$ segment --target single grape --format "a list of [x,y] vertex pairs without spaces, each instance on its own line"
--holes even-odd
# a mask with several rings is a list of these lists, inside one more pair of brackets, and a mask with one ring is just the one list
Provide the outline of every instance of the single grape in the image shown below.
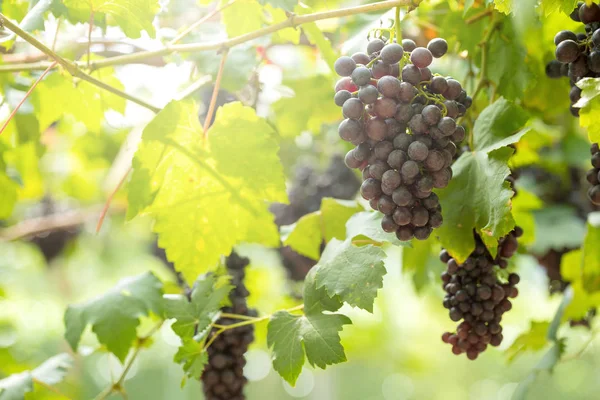
[[384,97],[377,100],[374,104],[374,111],[377,116],[383,118],[391,118],[395,116],[396,112],[396,107],[397,105],[394,99]]
[[351,58],[358,64],[366,65],[370,62],[370,58],[367,54],[360,52],[356,52],[358,53],[354,53]]
[[414,233],[412,228],[408,226],[401,226],[396,233],[397,238],[401,241],[409,241],[414,237]]
[[417,176],[418,176],[420,172],[418,164],[415,161],[409,160],[403,164],[401,170],[401,175],[404,181],[405,180],[409,180],[413,179]]
[[431,193],[434,187],[433,179],[431,178],[432,177],[427,175],[422,177],[416,182],[415,187],[418,193],[420,193],[424,196],[418,196],[416,197],[423,198],[427,198]]
[[591,52],[587,59],[588,67],[592,72],[596,73],[600,73],[600,51],[595,51]]
[[440,109],[437,107],[433,105],[429,105],[424,107],[422,114],[424,121],[430,126],[434,126],[438,124],[442,117],[442,113]]
[[397,63],[403,58],[404,50],[402,46],[396,43],[391,43],[383,47],[381,51],[381,60],[385,63],[390,65]]
[[386,215],[390,215],[393,214],[394,210],[396,209],[396,205],[390,196],[382,195],[378,202],[378,207],[379,211]]
[[587,181],[592,185],[599,185],[600,183],[600,171],[599,171],[595,169],[591,169],[587,172],[586,177]]
[[390,169],[387,163],[383,161],[378,160],[369,165],[369,170],[370,176],[375,179],[380,180],[382,179],[385,172]]
[[573,21],[577,22],[581,22],[579,15],[579,9],[583,2],[579,2],[578,4],[572,12],[571,11],[570,17]]
[[393,214],[393,219],[396,224],[400,226],[405,226],[409,224],[410,224],[411,220],[412,220],[413,216],[409,208],[405,207],[397,207]]
[[341,56],[334,64],[334,69],[339,76],[346,77],[351,76],[353,72],[357,65],[355,61],[351,57],[345,56]]
[[435,213],[430,214],[428,225],[432,227],[430,228],[436,229],[442,226],[443,224],[443,218],[442,214],[438,212],[433,212]]
[[436,172],[444,168],[445,164],[445,160],[443,155],[440,151],[434,150],[429,152],[427,157],[424,163],[426,169],[432,172]]
[[423,206],[427,209],[429,210],[433,210],[437,209],[440,205],[439,201],[439,197],[435,193],[431,193],[427,198],[422,201]]
[[416,142],[411,143],[408,149],[408,155],[411,160],[416,161],[424,161],[428,157],[429,151],[427,146],[419,141],[414,141]]
[[444,97],[449,100],[454,100],[458,98],[462,92],[462,87],[460,83],[456,80],[452,79],[447,79],[448,88],[443,94]]
[[345,102],[342,108],[342,113],[346,118],[350,118],[356,120],[360,119],[363,115],[364,111],[364,105],[360,100],[355,98],[351,98]]
[[382,95],[389,98],[394,98],[398,96],[400,92],[401,86],[401,82],[396,77],[390,76],[385,76],[378,80],[377,88]]
[[396,119],[392,118],[388,118],[385,120],[387,127],[388,125],[388,139],[391,140],[401,133],[402,133],[406,132],[406,125],[403,123],[397,121]]
[[560,78],[562,75],[561,70],[562,64],[557,60],[552,60],[546,65],[546,69],[545,70],[546,74],[549,78],[556,79]]
[[368,143],[361,143],[361,144],[357,146],[354,150],[354,157],[358,160],[362,162],[363,161],[368,160],[371,155],[371,149]]
[[408,161],[408,156],[404,151],[400,150],[393,150],[389,155],[387,159],[387,164],[392,168],[397,169],[401,169],[403,164],[407,161]]
[[391,75],[391,66],[388,64],[379,61],[372,65],[372,77],[375,79],[379,79],[385,76]]
[[591,162],[594,168],[600,168],[600,152],[598,152],[594,154],[591,159]]
[[378,197],[382,195],[381,184],[380,182],[372,178],[368,178],[370,179],[365,180],[361,186],[361,194],[365,200],[370,200],[374,198]]
[[368,43],[367,48],[367,52],[369,55],[373,55],[375,53],[379,52],[384,48],[385,44],[384,40],[378,39],[373,39]]
[[433,39],[428,43],[427,48],[435,58],[439,58],[444,56],[447,53],[448,49],[448,44],[445,39],[438,38],[434,38],[436,39]]
[[346,119],[340,123],[338,131],[341,138],[346,141],[351,141],[355,140],[361,136],[363,132],[363,128],[361,123],[355,120],[350,119]]
[[466,136],[466,132],[463,126],[457,126],[455,131],[454,132],[451,136],[451,138],[454,143],[458,143],[462,142],[465,138]]
[[441,189],[447,187],[452,177],[452,173],[450,169],[449,168],[445,168],[441,170],[433,173],[432,176],[434,184],[434,188]]
[[397,231],[399,227],[394,221],[393,217],[389,215],[385,215],[382,219],[381,225],[383,230],[388,233],[396,232]]
[[393,200],[396,205],[404,207],[410,206],[414,200],[413,196],[408,188],[404,186],[400,186],[393,192],[392,197]]
[[342,91],[337,92],[334,97],[334,101],[337,106],[342,107],[346,101],[352,98],[352,94],[348,91],[344,90],[340,90]]
[[458,103],[454,101],[450,100],[446,100],[444,103],[445,107],[446,105],[447,113],[447,117],[453,118],[457,118],[459,113],[458,107]]
[[587,24],[600,21],[600,8],[597,4],[593,3],[589,5],[584,2],[579,9],[579,18],[582,23]]
[[419,47],[414,50],[411,53],[410,59],[414,66],[419,68],[423,68],[427,67],[431,64],[433,60],[433,56],[431,52],[427,49],[422,47]]
[[433,75],[430,69],[428,68],[422,68],[420,69],[421,73],[421,81],[424,82],[429,82],[432,80],[433,76]]
[[443,117],[438,124],[437,127],[445,136],[449,136],[452,135],[455,131],[457,127],[456,126],[456,122],[453,118],[447,117]]
[[404,133],[402,133],[395,138],[393,142],[395,148],[401,150],[405,152],[407,152],[410,144],[414,141],[414,137],[411,135]]
[[375,117],[368,120],[366,124],[366,130],[367,136],[371,139],[375,141],[380,141],[384,140],[387,136],[388,132],[387,131],[387,125],[384,119],[377,117]]
[[596,29],[593,34],[592,37],[592,41],[595,47],[600,47],[600,29]]
[[588,59],[586,55],[582,53],[574,62],[570,64],[569,68],[569,72],[570,76],[575,77],[576,81],[580,79],[587,75],[589,71],[588,66]]
[[410,52],[414,51],[417,47],[416,43],[413,40],[409,39],[403,39],[402,42],[402,46],[404,49],[404,51]]
[[378,98],[379,94],[378,90],[374,86],[368,85],[361,87],[358,92],[358,98],[362,103],[367,104],[372,104],[376,102]]
[[421,72],[419,68],[415,65],[406,65],[402,70],[402,80],[409,83],[414,86],[418,85],[421,81]]
[[556,46],[562,42],[566,40],[578,41],[577,40],[577,36],[574,32],[566,30],[564,30],[557,33],[554,38],[554,42]]
[[337,81],[335,88],[336,93],[342,90],[344,90],[348,91],[352,93],[357,91],[358,87],[353,83],[351,78],[349,77],[344,77]]
[[410,103],[413,99],[416,96],[417,92],[416,88],[410,83],[406,82],[402,82],[400,85],[399,93],[398,94],[398,98],[404,103]]
[[556,59],[562,63],[571,63],[575,61],[578,57],[580,53],[579,45],[575,41],[571,40],[565,40],[560,43],[557,47],[555,53]]
[[429,129],[429,128],[428,124],[424,121],[423,115],[420,113],[415,113],[415,114],[411,119],[408,124],[408,126],[411,130],[413,133],[422,134],[428,133]]
[[409,104],[401,104],[397,106],[397,108],[396,113],[394,118],[398,121],[402,123],[408,123],[412,117],[413,117],[414,113],[412,106]]
[[572,103],[576,103],[581,97],[582,90],[578,87],[577,86],[573,86],[570,91],[569,96]]
[[414,235],[415,239],[423,241],[428,239],[434,230],[430,227],[426,226],[423,227],[416,227],[414,230]]
[[378,160],[387,161],[390,154],[394,151],[394,147],[392,142],[386,140],[381,142],[377,143],[373,149],[373,152],[375,156]]
[[402,180],[401,176],[399,172],[393,169],[390,169],[383,174],[382,181],[382,185],[386,186],[389,190],[391,192],[392,192],[399,187],[402,182]]
[[351,74],[351,78],[354,84],[358,86],[364,86],[370,83],[371,79],[371,72],[368,68],[363,65],[358,65]]
[[424,135],[421,134],[417,135],[412,135],[414,136],[414,140],[418,141],[426,145],[428,147],[426,148],[431,148],[433,146],[433,142],[432,138],[428,135]]
[[353,169],[359,168],[362,164],[362,161],[357,160],[354,156],[354,149],[347,153],[344,160],[347,167]]
[[448,84],[445,78],[440,76],[436,76],[432,78],[432,80],[430,86],[431,91],[436,94],[443,94],[448,88]]

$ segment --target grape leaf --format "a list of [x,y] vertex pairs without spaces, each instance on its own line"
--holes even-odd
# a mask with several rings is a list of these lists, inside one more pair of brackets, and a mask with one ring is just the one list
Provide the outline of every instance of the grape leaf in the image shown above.
[[[294,27],[289,28],[285,28],[273,33],[272,37],[273,43],[286,43],[299,44],[300,41],[301,31]],[[285,21],[289,18],[287,14],[283,9],[279,8],[275,8],[268,4],[265,6],[265,10],[268,11],[271,17],[270,25],[274,25]],[[293,11],[293,5],[292,8]]]
[[465,153],[456,161],[453,167],[454,176],[448,187],[438,192],[444,213],[445,223],[438,231],[439,237],[442,244],[458,262],[463,263],[475,248],[473,229],[477,231],[494,257],[496,254],[498,240],[510,232],[516,226],[511,211],[511,199],[514,193],[506,179],[510,173],[508,162],[514,150],[504,147],[519,141],[529,130],[522,128],[527,119],[526,114],[517,106],[501,98],[483,111],[474,128],[474,151]]
[[381,248],[370,245],[362,247],[357,247],[353,245],[351,240],[341,241],[333,238],[327,245],[317,265],[316,280],[317,288],[325,288],[330,297],[338,296],[340,300],[351,305],[372,312],[374,301],[377,296],[377,291],[383,287],[383,277],[386,272],[383,261],[386,255]]
[[345,224],[351,216],[363,209],[356,202],[350,201],[339,200],[331,198],[324,198],[321,203],[321,210],[305,215],[293,225],[282,227],[282,236],[283,244],[290,247],[299,253],[313,259],[318,260],[321,254],[321,245],[324,239],[327,242],[334,238],[342,240],[346,238],[346,229]]
[[273,367],[289,384],[294,385],[301,371],[306,358],[311,365],[325,369],[326,366],[346,361],[345,353],[340,341],[339,333],[345,325],[351,323],[350,319],[340,314],[324,314],[323,311],[334,311],[341,307],[340,299],[328,297],[324,290],[315,289],[315,268],[307,276],[305,283],[304,296],[305,316],[295,315],[285,311],[280,311],[274,314],[268,324],[267,342],[269,347],[273,349]]
[[222,12],[222,21],[225,26],[226,31],[229,37],[233,37],[258,30],[263,26],[263,7],[255,0],[237,0],[234,4],[226,8]]
[[[182,364],[185,376],[191,379],[198,380],[201,376],[208,361],[208,354],[203,349],[203,344],[196,341],[190,338],[185,338],[174,357],[174,362]],[[182,383],[182,387],[185,383],[185,377]]]
[[600,126],[596,123],[600,117],[600,97],[597,96],[600,94],[600,78],[585,78],[576,83],[582,90],[581,99],[574,106],[581,108],[579,122],[580,122],[580,126],[587,129],[589,138],[591,142],[596,143],[600,142]]
[[[272,105],[275,118],[275,123],[281,136],[286,137],[295,137],[307,130],[314,134],[320,133],[322,124],[333,123],[339,120],[339,108],[331,100],[333,93],[333,83],[330,78],[322,75],[317,75],[310,78],[290,81],[285,81],[284,85],[290,87],[294,93],[294,97],[283,97]],[[314,104],[319,104],[319,107],[314,107]]]
[[227,284],[222,284],[214,275],[210,274],[199,278],[194,285],[191,295],[191,302],[186,296],[180,295],[164,295],[165,306],[164,306],[166,318],[175,318],[176,320],[171,327],[176,334],[182,338],[192,338],[196,332],[202,332],[209,327],[215,315],[220,310],[220,305],[233,287]]
[[73,365],[73,359],[71,355],[64,353],[50,358],[32,371],[26,371],[16,374],[11,375],[4,379],[0,380],[0,400],[23,400],[26,393],[33,391],[34,382],[33,378],[48,385],[53,385],[62,381],[66,375],[68,371]]
[[[0,169],[0,220],[8,218],[12,213],[15,204],[17,200],[18,196],[17,192],[19,188],[18,184],[8,177],[2,169]],[[0,168],[2,163],[1,156],[0,158]]]
[[512,4],[513,0],[494,0],[494,4],[496,9],[500,12],[509,15],[512,11]]
[[228,104],[218,110],[215,121],[208,133],[209,145],[202,146],[202,129],[197,119],[195,106],[188,102],[170,102],[143,131],[142,142],[133,161],[134,170],[129,189],[128,219],[140,213],[152,215],[156,221],[154,229],[159,235],[159,245],[166,250],[167,257],[189,282],[216,264],[221,256],[230,253],[234,245],[242,241],[258,243],[274,247],[279,245],[279,235],[267,202],[287,202],[283,170],[277,154],[279,147],[271,127],[250,108],[242,106],[239,102]]
[[390,243],[396,245],[407,246],[411,246],[410,242],[401,242],[394,233],[387,233],[381,229],[382,214],[377,212],[372,212],[367,211],[363,212],[357,213],[349,219],[346,225],[347,233],[347,237],[353,239],[360,240],[364,238],[373,240],[377,242],[386,243]]
[[113,18],[117,24],[129,38],[141,38],[141,31],[146,31],[151,37],[155,37],[155,30],[153,25],[153,21],[160,8],[158,0],[93,0],[89,1],[73,0],[62,0],[69,13],[76,13],[81,22],[88,22],[92,11],[95,16],[104,14]]
[[[332,71],[334,71],[334,65],[339,55],[334,50],[330,41],[325,36],[316,23],[312,22],[311,23],[302,24],[302,30],[310,43],[316,46],[319,50],[322,56]],[[304,15],[312,12],[312,9],[303,5],[299,5],[294,8],[297,15]]]
[[578,0],[542,0],[541,2],[542,6],[545,16],[547,16],[555,12],[563,12],[569,15],[575,8]]
[[294,7],[298,4],[298,0],[259,0],[260,4],[264,5],[269,4],[274,7],[282,9],[290,13],[294,11]]
[[140,317],[152,313],[159,315],[163,314],[162,299],[162,282],[151,273],[146,273],[141,275],[122,280],[112,289],[103,295],[78,305],[70,305],[67,309],[64,317],[66,329],[65,338],[75,352],[76,351],[82,335],[87,325],[92,325],[92,331],[96,334],[99,342],[123,362],[136,337],[136,329],[140,322]]
[[[37,86],[31,97],[38,118],[40,131],[45,131],[51,124],[61,119],[67,113],[72,115],[86,126],[89,131],[100,131],[105,112],[110,109],[124,114],[126,102],[123,98],[115,95],[84,81],[79,81],[76,85],[70,76],[66,76],[61,73],[56,72],[51,74]],[[118,79],[114,77],[112,69],[105,69],[92,73],[95,77],[112,86],[122,90],[123,86]]]
[[539,322],[535,321],[531,321],[529,330],[519,336],[505,352],[511,362],[517,357],[527,351],[538,351],[544,348],[548,343],[547,333],[550,323],[546,321]]

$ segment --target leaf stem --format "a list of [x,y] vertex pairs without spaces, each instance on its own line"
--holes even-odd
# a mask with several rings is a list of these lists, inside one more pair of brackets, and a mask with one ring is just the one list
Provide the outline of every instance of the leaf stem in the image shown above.
[[495,14],[491,14],[491,25],[483,40],[479,44],[481,47],[481,65],[480,78],[472,98],[474,103],[481,90],[489,84],[488,79],[488,63],[489,47],[489,43],[494,34],[497,30],[501,22],[495,20]]
[[488,8],[474,15],[466,20],[465,19],[465,24],[468,25],[472,24],[492,14],[493,13],[493,9],[492,8]]
[[207,114],[204,122],[203,129],[204,140],[208,139],[208,130],[212,122],[213,113],[215,112],[216,103],[224,70],[225,65],[228,53],[227,49],[223,53],[217,74],[211,99]]
[[169,42],[169,45],[174,45],[186,36],[191,32],[216,15],[233,4],[237,0],[231,0],[220,7],[215,8],[214,10],[203,17],[185,29]]
[[52,44],[51,48],[53,52],[54,51],[56,46],[60,29],[63,19],[62,17],[59,17],[57,21],[56,29]]
[[131,172],[133,168],[131,165],[124,174],[115,188],[110,194],[107,199],[104,205],[97,223],[96,230],[97,235],[100,231],[113,199],[116,194],[124,183],[130,172]]
[[18,104],[13,110],[9,116],[0,129],[0,135],[4,131],[10,122],[14,117],[19,109],[25,101],[31,94],[35,88],[48,73],[58,62],[55,61],[48,67],[32,85],[26,93],[22,100]]

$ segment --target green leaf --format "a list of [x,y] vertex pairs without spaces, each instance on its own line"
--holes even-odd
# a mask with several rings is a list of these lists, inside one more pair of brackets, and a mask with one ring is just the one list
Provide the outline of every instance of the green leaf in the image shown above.
[[202,132],[194,105],[188,102],[170,102],[143,131],[142,142],[133,161],[134,170],[129,189],[128,219],[142,212],[151,215],[157,220],[153,228],[159,235],[159,245],[166,250],[168,258],[189,282],[216,264],[221,256],[229,254],[235,244],[244,241],[275,247],[279,245],[279,236],[273,215],[268,211],[268,202],[287,202],[282,166],[278,157],[279,147],[272,128],[251,109],[238,102],[228,104],[218,110],[215,121],[208,133],[209,146],[202,146]]
[[234,4],[226,8],[222,12],[222,20],[229,37],[233,37],[258,30],[263,26],[263,7],[255,0],[237,0]]
[[363,212],[357,213],[349,219],[346,225],[347,233],[347,238],[359,240],[364,238],[383,243],[390,243],[395,245],[410,246],[410,242],[402,242],[392,233],[386,233],[381,228],[382,213],[365,211]]
[[20,373],[11,375],[4,379],[0,380],[0,400],[23,400],[26,393],[33,391],[33,378],[30,371]]
[[[51,124],[61,119],[65,113],[73,115],[76,119],[84,124],[89,131],[100,131],[104,117],[105,112],[111,109],[124,114],[126,100],[82,80],[75,84],[70,76],[66,76],[57,72],[51,74],[37,86],[31,97],[38,118],[40,131],[45,131]],[[118,89],[125,89],[119,80],[114,77],[111,69],[93,72],[94,77]]]
[[377,291],[383,287],[383,277],[386,272],[383,261],[386,255],[384,251],[377,247],[370,245],[362,247],[353,246],[351,239],[344,241],[333,239],[328,244],[317,266],[316,278],[317,288],[325,288],[330,297],[338,296],[340,300],[356,307],[372,312],[374,301],[377,296]]
[[511,199],[514,193],[505,178],[511,173],[507,163],[513,153],[512,149],[504,147],[519,141],[529,130],[522,129],[527,119],[527,114],[517,106],[502,98],[483,110],[474,128],[474,151],[465,153],[456,161],[453,167],[454,177],[447,188],[439,191],[440,202],[444,211],[445,223],[438,231],[441,243],[460,263],[464,262],[475,248],[475,242],[472,232],[475,228],[494,257],[496,253],[498,240],[510,232],[516,226],[511,211]]
[[[330,68],[331,71],[334,71],[334,65],[339,55],[334,50],[330,41],[324,35],[316,23],[312,22],[301,25],[302,30],[310,43],[318,48],[322,56]],[[310,13],[313,11],[308,7],[299,5],[295,8],[296,14],[301,15]]]
[[413,283],[418,294],[426,287],[427,283],[433,282],[437,280],[445,265],[439,261],[439,252],[434,252],[434,248],[440,250],[436,240],[433,236],[425,241],[414,241],[412,248],[406,247],[402,249],[402,272],[413,273]]
[[495,9],[502,13],[507,14],[507,15],[511,13],[513,5],[512,4],[513,0],[494,0]]
[[[285,28],[273,33],[272,37],[273,43],[290,43],[298,45],[300,41],[301,31],[294,27],[289,28]],[[285,21],[289,18],[287,14],[283,9],[277,8],[273,8],[271,5],[267,4],[265,10],[271,15],[270,25],[274,25]],[[279,0],[273,0],[274,2],[278,2]],[[287,1],[289,0],[280,0],[282,1]],[[292,0],[296,3],[298,1]],[[293,11],[293,5],[292,8]]]
[[537,234],[534,243],[529,247],[533,254],[543,254],[552,249],[559,251],[566,249],[580,247],[584,240],[586,231],[585,224],[579,217],[575,209],[567,206],[551,206],[533,211],[536,227]]
[[342,240],[346,238],[346,229],[345,225],[352,215],[364,209],[353,201],[347,201],[330,198],[324,198],[321,203],[321,207],[320,211],[305,215],[293,225],[282,228],[283,235],[282,238],[284,245],[289,246],[297,252],[310,258],[318,260],[321,254],[321,245],[324,239],[327,242],[334,238]]
[[543,322],[531,321],[529,331],[521,334],[506,351],[509,361],[513,361],[518,356],[528,351],[538,351],[544,348],[548,343],[547,333],[550,323],[548,322]]
[[222,284],[215,275],[211,275],[201,277],[196,281],[191,294],[191,302],[186,296],[180,295],[164,295],[166,317],[177,319],[171,326],[176,334],[182,338],[192,338],[196,332],[200,333],[207,329],[220,308],[221,304],[233,287],[227,284]]
[[70,12],[75,12],[85,22],[89,21],[90,16],[92,12],[96,15],[100,15],[104,14],[113,18],[117,24],[129,38],[141,38],[141,31],[146,31],[151,37],[155,37],[155,30],[153,24],[153,20],[160,9],[159,0],[95,0],[91,1],[71,0],[62,0],[64,4]]
[[276,8],[279,8],[291,13],[292,12],[294,12],[294,7],[298,4],[298,0],[259,0],[260,4],[264,5],[268,4]]
[[[190,338],[183,339],[183,344],[179,348],[174,357],[174,363],[182,364],[185,375],[188,379],[199,380],[208,361],[208,354],[203,349],[203,345]],[[184,379],[181,386],[185,383]]]
[[5,172],[0,169],[0,220],[8,218],[12,213],[14,207],[18,197],[18,191],[19,187],[18,184],[8,177]]
[[541,2],[542,6],[545,16],[549,15],[556,12],[562,12],[568,14],[570,14],[575,8],[578,0],[542,0]]
[[[271,105],[275,116],[275,121],[279,134],[284,137],[295,137],[307,130],[314,134],[320,133],[322,124],[333,123],[339,120],[339,108],[331,100],[333,93],[332,87],[333,83],[330,78],[322,75],[317,75],[310,78],[290,81],[285,81],[284,85],[290,87],[294,93],[293,97],[284,97]],[[319,104],[319,107],[315,107],[314,104]]]
[[63,353],[52,357],[32,371],[32,376],[38,381],[40,381],[48,385],[54,385],[59,383],[64,379],[68,372],[73,366],[74,360],[71,354]]
[[72,349],[76,351],[82,335],[87,325],[91,325],[93,331],[96,335],[99,342],[123,362],[136,337],[136,329],[140,322],[140,317],[148,315],[152,312],[158,315],[162,315],[162,283],[151,272],[140,275],[122,280],[112,289],[106,293],[87,302],[79,305],[70,305],[67,309],[64,317],[66,329],[65,337]]
[[50,9],[54,2],[54,0],[39,0],[29,11],[27,14],[19,24],[19,27],[24,30],[30,32],[34,30],[44,30],[44,14]]
[[575,107],[581,107],[579,120],[580,126],[587,129],[590,141],[594,143],[600,142],[600,126],[596,123],[600,115],[600,97],[597,96],[600,94],[600,78],[586,78],[576,83],[582,90],[581,99],[576,103]]

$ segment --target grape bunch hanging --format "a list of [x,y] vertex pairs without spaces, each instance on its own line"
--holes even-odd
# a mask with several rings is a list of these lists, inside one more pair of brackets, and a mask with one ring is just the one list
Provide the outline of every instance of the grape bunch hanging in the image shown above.
[[342,77],[336,85],[335,103],[341,107],[344,118],[339,127],[339,137],[357,146],[345,156],[346,166],[362,170],[361,195],[370,202],[372,208],[383,213],[382,226],[384,231],[396,234],[399,240],[406,241],[413,239],[426,240],[443,222],[439,200],[433,189],[446,187],[452,177],[451,165],[459,143],[465,138],[465,129],[457,124],[456,119],[465,114],[473,102],[457,80],[433,74],[429,67],[434,59],[446,55],[449,46],[445,40],[437,38],[429,42],[427,48],[419,47],[411,40],[403,40],[402,44],[375,39],[368,43],[367,52],[339,58],[335,64],[335,70]]
[[600,207],[600,148],[598,143],[594,143],[591,148],[592,157],[591,161],[593,168],[588,171],[587,176],[588,182],[593,186],[588,190],[588,195],[592,203]]
[[457,355],[465,353],[470,360],[475,360],[479,354],[486,350],[488,345],[499,346],[503,339],[501,322],[503,314],[513,308],[510,299],[518,297],[518,290],[516,286],[521,278],[515,273],[510,274],[506,283],[502,283],[498,278],[495,268],[506,269],[508,265],[507,259],[513,256],[518,248],[518,239],[523,233],[522,228],[516,227],[513,231],[499,241],[498,254],[496,258],[492,257],[478,234],[474,233],[476,244],[475,250],[464,263],[460,264],[444,250],[440,254],[441,261],[447,264],[447,270],[441,274],[443,287],[447,294],[443,301],[444,307],[448,309],[451,320],[457,322],[462,320],[455,333],[445,332],[442,336],[442,340],[452,346],[452,352]]
[[575,107],[581,96],[582,91],[575,83],[587,77],[595,78],[600,76],[600,8],[595,2],[589,5],[580,1],[571,15],[572,20],[585,24],[585,33],[577,33],[566,30],[558,32],[554,39],[556,47],[555,55],[557,59],[551,61],[546,68],[547,75],[551,78],[557,79],[563,77],[569,77],[571,86],[570,99],[572,104],[570,108],[572,114],[578,118],[580,109]]
[[[214,340],[208,349],[208,363],[202,375],[203,388],[206,400],[242,400],[246,398],[243,392],[244,387],[247,382],[243,370],[246,363],[245,354],[250,343],[254,342],[254,326],[250,324],[233,329],[226,330]],[[257,317],[256,310],[247,308],[246,298],[250,295],[244,284],[245,268],[249,263],[249,259],[240,257],[236,253],[232,253],[227,259],[226,265],[228,273],[232,278],[230,283],[236,287],[231,291],[229,298],[231,305],[223,308],[222,312],[244,315],[252,317]],[[217,323],[221,325],[230,325],[238,321],[227,318],[220,318]],[[216,334],[215,328],[208,337]]]

